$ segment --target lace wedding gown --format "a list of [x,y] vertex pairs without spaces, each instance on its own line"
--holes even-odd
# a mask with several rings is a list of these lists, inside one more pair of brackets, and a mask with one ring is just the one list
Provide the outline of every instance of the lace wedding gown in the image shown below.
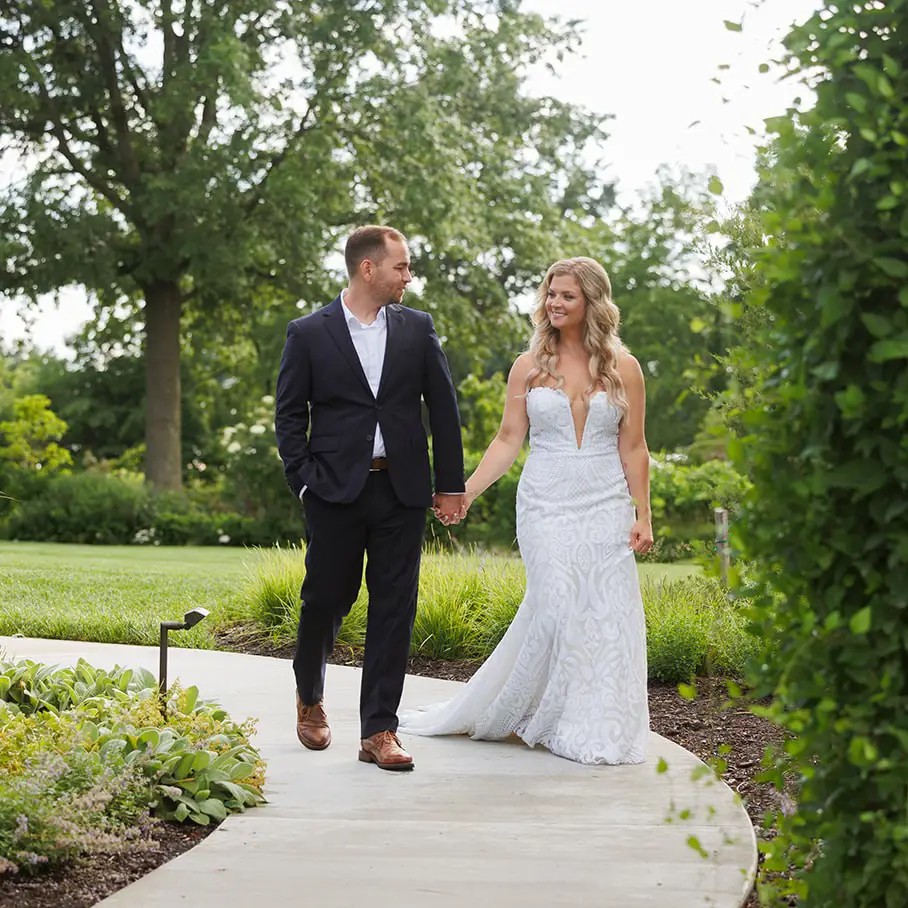
[[645,622],[634,555],[627,542],[635,515],[616,445],[621,412],[602,392],[593,395],[579,446],[568,396],[559,390],[540,386],[529,391],[526,402],[530,425],[530,450],[517,491],[517,530],[521,555],[526,569],[526,595],[512,623],[493,653],[453,699],[401,715],[400,732],[419,735],[467,734],[476,739],[504,739],[514,732],[530,746],[542,744],[555,754],[584,763],[635,763],[644,761],[648,730]]

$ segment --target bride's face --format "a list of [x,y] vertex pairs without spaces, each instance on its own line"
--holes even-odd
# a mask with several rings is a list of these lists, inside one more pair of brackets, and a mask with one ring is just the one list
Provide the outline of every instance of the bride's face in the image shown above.
[[561,331],[579,328],[583,325],[585,317],[586,303],[577,280],[572,275],[556,275],[552,280],[547,293],[546,309],[549,320],[553,327]]

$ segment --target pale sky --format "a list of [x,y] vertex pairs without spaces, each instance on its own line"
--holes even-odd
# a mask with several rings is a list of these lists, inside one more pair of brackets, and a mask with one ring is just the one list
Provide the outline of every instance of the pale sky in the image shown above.
[[[783,114],[796,96],[809,98],[809,91],[791,81],[780,81],[776,67],[761,75],[757,68],[778,56],[779,42],[794,21],[803,21],[821,5],[818,0],[562,0],[525,0],[526,9],[550,16],[583,20],[584,41],[579,53],[568,57],[559,65],[557,78],[540,71],[531,77],[529,88],[615,117],[606,127],[610,135],[605,154],[610,163],[607,176],[618,184],[621,202],[626,202],[653,180],[660,165],[717,172],[725,187],[725,198],[730,204],[745,199],[754,181],[754,149],[762,134],[764,118]],[[65,304],[59,309],[50,301],[34,314],[33,338],[39,347],[66,353],[66,340],[90,315],[90,306],[80,289],[63,290]],[[8,301],[0,300],[0,338],[7,340],[24,335],[24,324]],[[727,30],[722,20],[744,23],[741,33]],[[747,126],[757,131],[756,138],[748,134]]]

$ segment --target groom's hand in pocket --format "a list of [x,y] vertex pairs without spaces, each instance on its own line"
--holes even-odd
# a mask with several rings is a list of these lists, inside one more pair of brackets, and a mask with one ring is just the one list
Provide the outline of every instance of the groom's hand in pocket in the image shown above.
[[441,523],[446,526],[459,523],[462,517],[463,507],[463,494],[448,494],[436,493],[433,497],[433,511]]

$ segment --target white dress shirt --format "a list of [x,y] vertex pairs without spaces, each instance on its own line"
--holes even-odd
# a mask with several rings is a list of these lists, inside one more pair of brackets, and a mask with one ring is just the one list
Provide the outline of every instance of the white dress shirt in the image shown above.
[[[384,306],[379,309],[376,319],[370,324],[363,324],[345,304],[346,290],[341,293],[341,304],[345,319],[353,344],[374,397],[377,397],[382,375],[387,339],[387,314]],[[380,426],[377,424],[373,444],[373,458],[384,457],[386,453]]]

